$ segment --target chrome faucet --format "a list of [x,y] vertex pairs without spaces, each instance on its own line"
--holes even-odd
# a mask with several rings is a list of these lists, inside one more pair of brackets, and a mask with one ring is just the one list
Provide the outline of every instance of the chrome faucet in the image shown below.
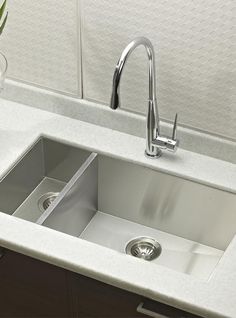
[[178,142],[176,138],[177,126],[177,115],[176,113],[173,129],[172,137],[161,136],[160,131],[160,123],[157,106],[156,91],[155,59],[154,49],[152,44],[148,38],[142,37],[138,37],[128,44],[122,53],[120,58],[116,66],[113,78],[112,93],[110,105],[111,109],[116,109],[120,106],[119,87],[121,77],[124,66],[129,56],[134,50],[134,49],[140,45],[144,46],[146,50],[149,62],[149,86],[148,109],[147,115],[146,134],[146,148],[145,153],[147,157],[156,158],[160,157],[162,153],[162,149],[166,149],[173,152],[177,150]]

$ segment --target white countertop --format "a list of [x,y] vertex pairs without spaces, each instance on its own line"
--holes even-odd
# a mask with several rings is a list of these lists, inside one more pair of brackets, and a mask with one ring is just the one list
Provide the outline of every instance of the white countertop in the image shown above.
[[[143,261],[94,244],[6,214],[0,213],[0,245],[16,251],[105,282],[116,286],[206,317],[236,317],[236,239],[235,237],[221,259],[216,269],[208,281],[203,281],[188,275],[177,272],[161,266],[151,264]],[[4,100],[0,100],[1,107],[0,126],[0,174],[2,178],[5,174],[39,137],[43,135],[61,141],[109,155],[117,158],[121,158],[172,174],[236,193],[236,165],[226,162],[180,149],[175,155],[165,153],[159,160],[151,160],[144,157],[145,140],[137,137],[87,123]]]

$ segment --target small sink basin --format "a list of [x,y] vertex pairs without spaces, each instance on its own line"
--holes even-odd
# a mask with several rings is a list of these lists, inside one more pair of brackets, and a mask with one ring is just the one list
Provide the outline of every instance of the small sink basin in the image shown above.
[[31,221],[36,222],[43,212],[40,202],[44,195],[46,200],[48,195],[60,192],[76,171],[88,157],[90,153],[86,151],[44,138],[41,138],[27,153],[11,170],[3,179],[0,183],[0,211],[9,214]]
[[[86,151],[43,138],[38,141],[32,148],[6,176],[0,183],[0,211],[31,221],[50,228],[112,249],[126,254],[131,242],[142,242],[133,249],[135,251],[126,257],[140,257],[142,262],[150,262],[207,280],[213,271],[236,232],[235,226],[236,222],[236,195],[227,192],[166,174],[125,161]],[[155,247],[159,247],[155,257],[149,257],[147,253],[155,253]],[[149,242],[156,242],[152,246]]]

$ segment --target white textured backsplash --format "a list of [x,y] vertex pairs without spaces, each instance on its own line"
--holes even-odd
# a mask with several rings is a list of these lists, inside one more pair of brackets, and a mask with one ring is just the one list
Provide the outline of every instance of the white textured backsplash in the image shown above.
[[68,0],[64,1],[50,0],[8,0],[8,8],[9,14],[7,24],[0,41],[0,49],[4,52],[7,57],[9,64],[8,76],[15,79],[42,86],[46,88],[80,96],[80,68],[78,65],[80,53],[77,23],[77,0]]
[[[234,29],[233,31],[236,5],[235,0],[195,0],[191,1],[177,0],[153,0],[147,1],[119,0],[115,1],[103,0],[68,0],[64,1],[50,0],[8,0],[9,17],[6,27],[0,39],[0,51],[5,53],[9,62],[8,77],[51,90],[108,105],[110,97],[113,72],[123,49],[136,36],[147,36],[153,43],[156,53],[158,102],[160,117],[165,120],[173,122],[175,111],[179,113],[180,124],[236,140],[236,62],[235,55],[236,39]],[[146,113],[148,87],[147,60],[144,48],[140,46],[131,56],[125,68],[121,85],[122,109],[142,113]],[[80,46],[80,34],[82,34],[82,46]]]
[[[182,124],[236,139],[236,96],[235,92],[236,80],[236,67],[235,50],[236,38],[233,30],[236,5],[235,0],[200,0],[196,1],[172,0],[154,0],[146,1],[120,0],[116,1],[102,0],[82,0],[83,32],[83,66],[84,94],[85,98],[107,103],[109,102],[113,72],[117,61],[123,49],[134,37],[143,36],[150,38],[156,50],[158,98],[161,119],[173,120],[175,112],[179,112],[179,119]],[[146,109],[147,91],[147,57],[143,48],[139,48],[132,55],[124,71],[121,88],[122,103],[123,108],[144,113]]]

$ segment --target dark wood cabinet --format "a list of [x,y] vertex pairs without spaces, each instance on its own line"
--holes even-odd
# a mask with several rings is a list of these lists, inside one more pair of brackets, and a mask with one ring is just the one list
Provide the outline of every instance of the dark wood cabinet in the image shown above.
[[164,316],[172,318],[191,318],[198,317],[166,305],[146,299],[143,297],[83,276],[71,272],[17,253],[7,250],[4,255],[0,260],[0,318],[16,318],[20,317],[41,318],[59,317],[72,318],[104,318],[108,317],[113,318],[129,318],[148,317],[146,314],[137,312],[137,307],[143,302],[146,310],[152,311]]
[[137,307],[143,302],[143,309],[147,311],[158,314],[162,317],[171,318],[200,318],[200,317],[183,311],[146,298],[142,296],[132,293],[123,290],[83,276],[71,273],[70,278],[70,286],[72,290],[72,296],[73,308],[75,309],[74,316],[78,318],[93,317],[99,318],[108,317],[117,318],[124,317],[126,318],[151,317],[146,314],[137,312]]
[[104,317],[124,317],[128,318],[141,317],[147,317],[140,314],[136,312],[136,308],[143,298],[143,297],[137,295],[114,287],[88,278],[71,273],[70,277],[70,284],[72,291],[72,301],[74,310],[74,317],[95,317],[99,318]]
[[0,317],[31,317],[29,318],[38,317],[70,317],[70,308],[67,284],[67,273],[62,269],[54,266],[14,252],[7,250],[4,255],[0,260]]

